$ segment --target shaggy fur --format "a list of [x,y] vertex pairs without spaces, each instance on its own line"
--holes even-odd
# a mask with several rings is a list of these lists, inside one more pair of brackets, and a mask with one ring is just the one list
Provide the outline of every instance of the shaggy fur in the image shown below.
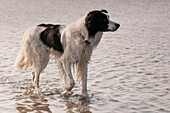
[[59,25],[45,24],[41,24],[34,27],[29,28],[25,33],[22,42],[21,49],[16,59],[15,67],[19,69],[27,69],[28,67],[32,67],[32,82],[36,90],[38,89],[39,85],[39,78],[40,74],[48,64],[49,60],[51,54],[55,56],[57,61],[59,64],[60,68],[63,72],[66,86],[66,93],[70,91],[74,87],[75,83],[72,74],[72,70],[76,70],[75,71],[82,84],[82,95],[87,97],[87,77],[88,63],[91,57],[93,49],[98,45],[101,39],[103,32],[110,31],[116,31],[120,25],[110,20],[106,10],[96,10],[90,12],[86,15],[77,21],[71,24],[66,27]]

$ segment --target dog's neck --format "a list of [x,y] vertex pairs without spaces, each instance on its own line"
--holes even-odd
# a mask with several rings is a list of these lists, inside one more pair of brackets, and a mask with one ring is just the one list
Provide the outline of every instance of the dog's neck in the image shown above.
[[98,31],[94,29],[94,28],[90,26],[86,26],[86,29],[87,27],[89,37],[93,37],[91,38],[95,37],[95,36]]

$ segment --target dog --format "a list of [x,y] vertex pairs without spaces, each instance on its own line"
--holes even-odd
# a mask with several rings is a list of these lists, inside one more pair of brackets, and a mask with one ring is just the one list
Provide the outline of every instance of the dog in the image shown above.
[[41,73],[46,67],[49,61],[51,55],[55,56],[55,58],[59,65],[59,67],[62,71],[64,76],[66,93],[68,93],[71,91],[75,84],[73,77],[72,71],[75,70],[76,74],[81,82],[82,86],[82,97],[88,97],[87,88],[87,78],[88,64],[90,60],[92,53],[94,49],[99,43],[101,39],[103,32],[115,31],[119,28],[120,24],[117,23],[110,20],[108,13],[108,11],[103,9],[104,10],[95,10],[91,11],[84,16],[80,19],[73,23],[67,26],[61,25],[45,24],[41,24],[32,27],[26,30],[24,34],[20,51],[16,59],[15,64],[16,69],[26,69],[31,66],[32,72],[32,83],[36,91],[38,90],[39,86],[39,77]]

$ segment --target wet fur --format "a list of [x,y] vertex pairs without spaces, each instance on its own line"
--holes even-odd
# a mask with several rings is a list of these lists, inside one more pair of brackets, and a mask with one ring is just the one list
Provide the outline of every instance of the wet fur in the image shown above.
[[[44,69],[47,65],[49,61],[51,55],[55,56],[56,61],[58,62],[59,66],[63,73],[65,81],[66,86],[66,92],[69,92],[74,87],[75,83],[74,78],[73,80],[72,70],[75,70],[76,74],[81,82],[82,86],[82,94],[83,96],[87,96],[87,78],[88,64],[90,60],[92,53],[94,49],[99,43],[101,39],[103,32],[112,30],[113,31],[117,30],[119,26],[117,23],[112,22],[112,24],[109,20],[103,25],[108,24],[107,26],[96,26],[99,24],[93,22],[98,22],[102,21],[100,20],[95,21],[94,19],[99,19],[95,17],[97,17],[104,16],[101,18],[107,18],[108,20],[108,16],[104,13],[108,12],[105,10],[102,11],[93,11],[89,13],[77,21],[71,24],[66,27],[59,25],[46,24],[42,24],[29,28],[25,33],[22,42],[21,49],[16,59],[15,66],[16,68],[21,69],[27,69],[28,67],[32,67],[32,82],[35,87],[35,89],[38,89],[39,85],[39,78],[40,74]],[[109,27],[111,26],[112,28]]]

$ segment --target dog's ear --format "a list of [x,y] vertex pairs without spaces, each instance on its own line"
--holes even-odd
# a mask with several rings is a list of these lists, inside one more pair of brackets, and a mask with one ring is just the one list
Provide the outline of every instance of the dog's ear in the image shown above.
[[108,13],[108,11],[104,9],[101,9],[101,12]]
[[94,23],[93,21],[94,21],[93,17],[94,19],[94,13],[92,13],[90,12],[85,19],[85,23],[87,24],[91,24],[90,25]]

